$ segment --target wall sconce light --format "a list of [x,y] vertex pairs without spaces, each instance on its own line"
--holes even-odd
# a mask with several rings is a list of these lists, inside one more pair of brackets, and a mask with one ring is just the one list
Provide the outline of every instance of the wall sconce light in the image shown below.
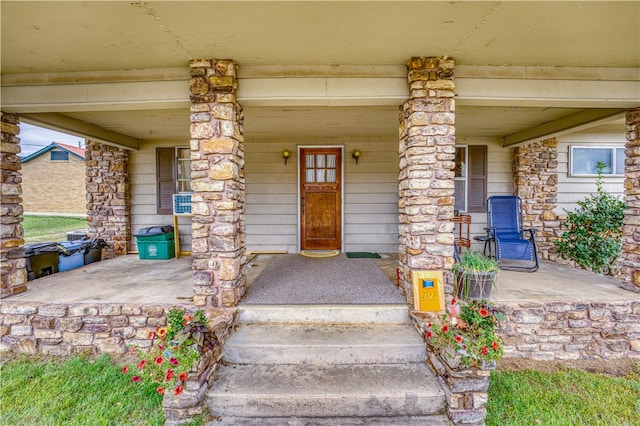
[[291,154],[289,150],[286,150],[282,151],[282,157],[284,160],[285,165],[286,167],[289,157],[290,159]]
[[355,160],[357,166],[360,157],[361,155],[361,151],[356,149],[352,152],[352,156]]

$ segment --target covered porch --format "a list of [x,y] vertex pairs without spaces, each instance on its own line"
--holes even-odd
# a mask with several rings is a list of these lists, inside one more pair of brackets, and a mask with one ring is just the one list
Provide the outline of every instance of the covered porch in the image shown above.
[[[130,254],[90,264],[80,268],[40,278],[29,282],[27,291],[2,299],[6,302],[75,303],[134,303],[154,305],[159,304],[191,304],[193,299],[191,257],[187,256],[166,260],[140,260],[138,255]],[[497,285],[493,291],[491,299],[498,304],[529,302],[559,302],[616,301],[640,304],[640,297],[637,293],[622,289],[619,282],[613,278],[543,260],[537,273],[526,273],[500,270]],[[247,283],[247,293],[240,304],[251,294],[252,286],[260,277],[265,268],[277,257],[290,256],[283,254],[248,254]],[[381,259],[348,259],[353,264],[370,261],[388,278],[390,288],[397,286],[397,254],[382,254]],[[299,269],[294,271],[301,286],[319,286],[326,282],[307,270]],[[357,294],[366,292],[366,283],[361,276],[355,275],[348,279],[357,304]],[[327,271],[334,268],[330,259],[316,259],[323,262]],[[344,302],[337,298],[332,303],[339,304]],[[384,303],[399,303],[394,299]],[[300,300],[294,303],[314,303]],[[253,298],[251,303],[260,303]]]
[[[3,315],[3,337],[0,349],[20,352],[65,355],[79,351],[123,353],[129,345],[145,346],[149,344],[147,333],[165,322],[164,312],[174,305],[194,310],[190,257],[160,261],[141,260],[135,255],[126,255],[30,281],[28,291],[4,298],[0,311]],[[640,359],[640,324],[640,297],[637,293],[623,289],[616,279],[543,261],[537,273],[500,271],[497,286],[490,297],[496,306],[507,315],[499,329],[505,345],[505,357],[512,358],[542,360],[613,359]],[[383,254],[381,259],[348,259],[343,255],[335,258],[321,259],[323,272],[335,269],[336,262],[348,262],[363,273],[352,273],[346,281],[351,298],[346,305],[344,295],[320,305],[305,298],[282,304],[276,299],[269,302],[270,306],[295,308],[304,311],[313,305],[317,307],[338,306],[360,312],[381,310],[383,306],[406,307],[397,284],[397,259],[395,254]],[[235,324],[237,312],[245,307],[260,307],[260,300],[251,300],[252,290],[267,268],[286,256],[301,257],[296,254],[261,254],[248,257],[247,292],[235,309],[208,309],[214,329],[225,336]],[[334,285],[312,271],[313,267],[271,271],[277,276],[289,275],[303,287],[318,287],[319,291],[332,294]],[[367,297],[370,272],[379,273],[387,280],[383,293],[390,298],[371,302]],[[420,318],[411,305],[407,306],[408,318]],[[266,284],[266,290],[280,291],[275,280]]]

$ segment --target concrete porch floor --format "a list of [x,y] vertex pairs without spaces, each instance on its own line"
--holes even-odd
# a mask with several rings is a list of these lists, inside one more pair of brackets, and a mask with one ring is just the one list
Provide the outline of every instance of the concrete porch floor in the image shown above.
[[[193,294],[192,289],[191,256],[164,260],[140,260],[138,256],[133,254],[90,264],[77,269],[58,273],[27,282],[28,291],[2,299],[7,302],[18,301],[53,303],[68,303],[99,302],[103,303],[182,304],[189,303]],[[550,262],[542,262],[539,270],[533,273],[504,271],[499,272],[497,287],[493,291],[491,299],[496,302],[549,301],[621,301],[640,300],[640,294],[621,289],[616,279],[566,267]],[[252,283],[275,255],[261,254],[248,256],[249,266],[247,273],[249,292]],[[392,282],[396,283],[397,258],[394,253],[375,260]]]

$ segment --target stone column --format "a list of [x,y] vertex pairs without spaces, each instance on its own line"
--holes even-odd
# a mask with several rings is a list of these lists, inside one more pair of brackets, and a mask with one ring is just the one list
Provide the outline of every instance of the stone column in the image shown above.
[[625,195],[624,199],[626,206],[623,230],[623,245],[621,257],[621,273],[620,277],[623,287],[631,290],[640,292],[640,107],[627,112],[626,119],[626,139],[625,182],[624,180]]
[[246,246],[244,218],[245,198],[243,118],[242,108],[237,101],[237,65],[233,60],[200,59],[191,61],[191,106],[192,204],[192,246],[194,289],[194,303],[198,306],[236,306],[245,290],[246,280],[243,269]]
[[17,136],[20,132],[18,115],[1,112],[1,148],[0,152],[1,176],[0,231],[1,243],[0,248],[1,268],[1,289],[0,294],[1,298],[26,291],[27,285],[26,259],[22,247],[24,243],[24,235],[22,225],[23,208],[21,195],[22,191],[21,161],[19,156],[20,150],[20,140]]
[[106,145],[93,141],[88,141],[86,148],[86,190],[88,218],[88,238],[102,238],[109,246],[103,250],[102,258],[111,258],[117,255],[123,255],[127,254],[131,237],[130,212],[130,179],[128,170],[129,154],[127,150]]
[[554,242],[561,230],[560,225],[560,219],[554,210],[557,206],[558,178],[557,169],[558,165],[557,138],[552,138],[516,148],[514,154],[513,169],[515,185],[515,195],[519,195],[523,202],[523,216],[524,228],[535,229],[539,256],[543,259],[553,259],[557,257]]
[[399,191],[399,263],[404,291],[408,302],[413,304],[413,292],[411,280],[411,270],[445,270],[446,292],[452,293],[450,270],[453,264],[454,225],[451,221],[454,214],[454,192],[455,140],[454,61],[446,57],[414,57],[408,63],[408,81],[410,88],[410,97],[400,109],[400,131],[399,154],[400,158]]

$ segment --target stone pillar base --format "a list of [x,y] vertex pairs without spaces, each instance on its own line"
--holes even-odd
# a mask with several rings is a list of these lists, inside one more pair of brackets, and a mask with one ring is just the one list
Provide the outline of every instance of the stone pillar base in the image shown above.
[[22,219],[23,209],[21,196],[22,192],[21,160],[18,155],[20,151],[20,139],[16,136],[20,133],[19,122],[19,116],[15,114],[9,114],[2,112],[0,121],[1,125],[2,147],[0,151],[1,162],[1,201],[0,214],[2,226],[0,253],[1,263],[1,284],[0,297],[4,298],[27,290],[27,282],[26,259],[22,247],[24,243],[24,235],[22,225]]

